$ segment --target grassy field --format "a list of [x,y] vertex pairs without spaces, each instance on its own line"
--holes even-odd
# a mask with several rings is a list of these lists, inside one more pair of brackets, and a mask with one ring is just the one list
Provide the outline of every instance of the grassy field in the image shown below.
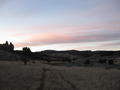
[[0,61],[0,90],[120,90],[120,70],[114,69],[105,69],[101,67],[72,67],[58,66],[54,66],[45,64],[38,62],[34,63],[36,64],[30,63],[28,65],[24,65],[23,62],[17,61]]

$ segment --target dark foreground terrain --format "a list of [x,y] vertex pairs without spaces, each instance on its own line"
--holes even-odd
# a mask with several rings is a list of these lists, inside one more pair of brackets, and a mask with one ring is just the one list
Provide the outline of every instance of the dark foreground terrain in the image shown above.
[[71,66],[73,67],[59,66],[55,66],[41,63],[40,61],[36,61],[36,63],[34,64],[30,62],[29,61],[28,65],[24,65],[22,61],[0,61],[0,90],[120,90],[120,70],[116,69],[107,69],[100,67],[79,67]]

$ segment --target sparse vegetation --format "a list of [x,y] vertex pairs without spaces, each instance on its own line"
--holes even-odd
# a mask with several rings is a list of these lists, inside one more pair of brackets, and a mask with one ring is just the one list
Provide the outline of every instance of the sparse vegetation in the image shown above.
[[27,66],[25,66],[21,63],[23,62],[15,61],[12,62],[8,61],[0,61],[0,90],[119,90],[120,88],[120,70],[113,69],[107,70],[101,67],[73,67],[57,66],[53,66],[45,64],[43,64],[37,61],[35,65],[30,62],[29,62]]

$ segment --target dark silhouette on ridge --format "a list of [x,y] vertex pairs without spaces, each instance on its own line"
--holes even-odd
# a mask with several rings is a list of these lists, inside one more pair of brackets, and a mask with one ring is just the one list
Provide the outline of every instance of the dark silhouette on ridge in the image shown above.
[[4,50],[9,52],[13,52],[14,50],[14,46],[11,41],[9,45],[9,42],[7,40],[4,44],[0,44],[0,50]]

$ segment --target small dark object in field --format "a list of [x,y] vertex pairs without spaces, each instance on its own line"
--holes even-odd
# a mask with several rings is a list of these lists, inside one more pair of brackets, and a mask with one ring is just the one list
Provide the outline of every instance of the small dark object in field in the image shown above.
[[90,60],[87,59],[84,63],[85,64],[90,64]]
[[32,62],[32,63],[36,63],[34,59]]
[[45,60],[48,62],[51,62],[51,60],[49,59]]
[[113,58],[112,60],[111,58],[108,62],[109,66],[110,65],[114,64]]
[[68,62],[72,62],[72,60],[70,59],[68,59]]
[[28,60],[29,62],[28,58],[24,57],[22,61],[24,62],[24,65],[27,65]]
[[102,63],[100,64],[106,63],[107,60],[105,59],[99,59],[98,63]]

